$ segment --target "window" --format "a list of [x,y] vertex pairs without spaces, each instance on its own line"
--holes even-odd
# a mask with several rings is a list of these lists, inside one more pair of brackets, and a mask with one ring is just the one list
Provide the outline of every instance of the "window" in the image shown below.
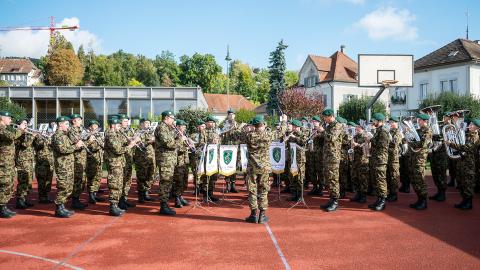
[[174,104],[173,105],[173,100],[153,100],[153,112],[154,116],[158,116],[161,115],[162,112],[166,110],[173,110]]
[[420,86],[420,99],[422,100],[426,98],[427,98],[428,94],[428,83],[421,83]]
[[5,80],[5,75],[1,75],[0,78],[1,80]]
[[104,103],[103,99],[97,99],[85,100],[84,98],[83,102],[84,110],[84,121],[86,124],[90,120],[98,120],[100,123],[100,127],[104,128]]
[[37,123],[50,123],[55,121],[56,119],[56,101],[54,100],[43,100],[37,99],[36,101],[35,99],[36,105],[36,119]]
[[65,115],[67,116],[73,114],[80,114],[80,101],[78,100],[59,100],[60,111],[60,115]]
[[441,92],[445,92],[449,91],[449,87],[448,82],[447,80],[443,80],[441,81],[440,82],[440,88]]
[[[196,100],[175,100],[176,104],[175,105],[177,112],[182,109],[185,109],[189,107],[193,109],[195,109],[197,105],[197,104]],[[238,105],[240,105],[244,104],[245,101],[249,101],[247,100],[241,99],[238,103]]]
[[110,100],[106,100],[107,115],[109,116],[112,115],[123,114],[127,114],[127,100],[125,99],[108,99]]
[[451,79],[450,81],[449,79],[450,91],[453,93],[458,93],[457,84],[457,79]]
[[130,100],[129,104],[130,106],[130,117],[133,119],[139,119],[144,117],[147,118],[151,115],[151,106],[150,100],[134,99],[135,100]]

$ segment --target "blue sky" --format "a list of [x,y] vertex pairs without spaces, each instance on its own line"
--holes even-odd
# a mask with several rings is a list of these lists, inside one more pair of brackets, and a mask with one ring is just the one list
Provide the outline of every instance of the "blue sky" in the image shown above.
[[[229,0],[143,1],[106,0],[89,1],[34,1],[0,0],[0,27],[10,26],[43,25],[47,26],[51,15],[55,16],[58,23],[79,24],[81,31],[64,33],[75,45],[84,44],[95,49],[99,53],[109,54],[119,49],[136,54],[142,54],[152,58],[163,50],[170,50],[178,57],[184,54],[190,55],[196,52],[213,54],[221,65],[225,68],[226,45],[230,44],[231,56],[235,59],[239,59],[255,67],[267,67],[269,54],[281,38],[290,46],[286,51],[287,69],[298,70],[308,54],[328,56],[338,50],[341,44],[346,45],[346,53],[355,60],[358,53],[392,53],[413,54],[418,58],[457,38],[465,37],[466,20],[465,11],[469,9],[470,39],[480,39],[480,1],[474,0],[403,0],[374,1],[370,0]],[[48,31],[40,32],[17,31],[13,32],[0,32],[0,56],[38,56],[45,53],[48,40]]]

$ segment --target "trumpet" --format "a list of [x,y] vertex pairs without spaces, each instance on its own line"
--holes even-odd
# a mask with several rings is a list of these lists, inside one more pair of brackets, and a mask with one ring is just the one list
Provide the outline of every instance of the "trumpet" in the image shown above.
[[182,140],[188,148],[192,153],[196,153],[197,150],[195,146],[193,141],[189,138],[181,131],[175,125],[173,126],[177,137],[183,138],[182,139]]

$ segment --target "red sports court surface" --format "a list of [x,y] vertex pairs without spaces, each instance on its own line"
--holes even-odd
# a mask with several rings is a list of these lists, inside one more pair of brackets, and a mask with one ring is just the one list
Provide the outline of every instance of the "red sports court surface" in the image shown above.
[[[207,207],[212,213],[197,208],[191,211],[189,206],[178,211],[175,217],[158,216],[159,202],[148,203],[129,210],[125,216],[119,218],[108,216],[107,202],[91,206],[69,219],[53,218],[53,205],[38,205],[28,210],[19,210],[17,216],[9,220],[0,219],[0,269],[480,269],[480,199],[474,198],[474,211],[461,211],[453,208],[453,204],[460,200],[458,193],[454,188],[449,188],[446,203],[430,202],[428,210],[419,212],[408,208],[408,204],[415,201],[414,193],[400,195],[399,202],[388,204],[385,212],[373,212],[365,206],[342,200],[340,211],[325,214],[318,206],[326,202],[326,197],[307,197],[308,209],[301,207],[288,210],[292,204],[285,201],[287,195],[282,195],[283,202],[273,202],[268,212],[271,219],[267,225],[245,223],[243,219],[249,214],[247,203],[239,204],[247,197],[241,181],[237,185],[242,192],[238,194],[227,194],[227,201],[215,206]],[[217,191],[221,191],[222,179],[217,184]],[[136,196],[132,191],[131,200],[136,203]],[[273,190],[269,199],[274,200],[276,196]],[[429,178],[432,195],[435,190]],[[32,193],[31,199],[36,199],[36,193]],[[369,196],[369,202],[375,199]]]

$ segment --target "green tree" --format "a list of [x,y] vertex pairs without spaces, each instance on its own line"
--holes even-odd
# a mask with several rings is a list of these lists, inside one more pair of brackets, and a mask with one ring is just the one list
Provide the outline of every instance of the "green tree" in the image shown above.
[[256,88],[256,97],[254,100],[262,104],[266,102],[267,102],[269,94],[270,88],[270,84],[269,79],[270,75],[268,70],[266,69],[256,69],[258,70],[254,70],[255,74],[254,79],[257,87]]
[[218,76],[222,69],[217,63],[213,55],[209,54],[204,55],[196,53],[190,57],[186,55],[180,56],[180,65],[179,65],[181,72],[180,78],[183,85],[190,86],[200,86],[204,92],[209,93],[213,88]]
[[245,64],[238,60],[232,62],[229,76],[230,78],[230,88],[234,93],[242,95],[245,97],[249,97],[256,101],[256,85],[255,81],[253,77],[253,73],[249,65]]
[[299,72],[293,71],[286,71],[285,76],[285,80],[286,88],[288,89],[298,85],[299,78],[298,73]]
[[10,112],[14,119],[22,119],[26,118],[26,110],[22,107],[19,105],[15,103],[10,101],[9,99],[5,97],[1,97],[0,100],[0,111],[6,111]]
[[1,80],[0,81],[0,87],[3,86],[10,86],[10,85],[7,81]]
[[157,55],[154,61],[154,64],[157,70],[157,73],[160,79],[160,85],[168,87],[177,86],[181,80],[179,79],[180,73],[180,69],[176,61],[175,62],[175,57],[173,53],[169,51],[161,51],[161,55]]
[[179,110],[176,115],[176,118],[179,119],[186,121],[188,125],[187,127],[188,131],[190,134],[196,131],[196,123],[198,119],[204,120],[209,116],[211,116],[211,113],[206,110],[200,109],[189,108],[191,107],[187,108],[184,108]]
[[211,89],[210,93],[222,94],[226,94],[228,92],[226,91],[228,78],[225,74],[221,73],[219,73],[215,79],[212,90]]
[[104,55],[101,55],[94,58],[92,62],[88,77],[91,79],[92,84],[98,86],[119,86],[124,85],[122,81],[122,75],[119,70],[115,68],[114,60]]
[[159,76],[155,67],[152,61],[145,57],[140,55],[137,60],[136,63],[136,78],[145,85],[148,86],[158,86],[159,84]]
[[467,117],[472,118],[480,118],[480,99],[479,99],[472,95],[458,95],[454,93],[448,92],[444,92],[437,96],[430,96],[426,99],[419,105],[419,109],[429,106],[436,105],[442,105],[442,107],[439,111],[438,116],[442,115],[445,112],[449,112],[464,109],[471,110]]
[[240,123],[246,123],[253,119],[256,115],[257,114],[253,111],[251,111],[243,108],[236,111],[235,116],[235,120]]
[[78,58],[75,54],[73,50],[61,48],[53,51],[48,57],[48,61],[46,66],[47,74],[47,80],[50,85],[57,85],[61,86],[66,85],[78,85],[82,81],[83,75],[83,66]]
[[278,111],[279,107],[279,102],[278,98],[280,94],[284,91],[285,87],[285,75],[286,65],[285,60],[284,51],[288,46],[281,40],[276,47],[275,51],[271,52],[269,60],[270,61],[269,72],[270,76],[269,80],[270,84],[270,89],[268,103],[267,107],[267,111],[271,116],[274,111]]
[[[350,121],[358,122],[358,120],[362,119],[366,119],[366,113],[365,113],[367,105],[371,98],[366,96],[359,98],[354,98],[346,102],[341,103],[337,114]],[[381,113],[386,114],[386,107],[384,103],[378,100],[374,105],[372,109],[372,113]]]
[[145,85],[143,84],[139,81],[134,78],[133,78],[128,81],[127,86],[134,87],[142,87]]

